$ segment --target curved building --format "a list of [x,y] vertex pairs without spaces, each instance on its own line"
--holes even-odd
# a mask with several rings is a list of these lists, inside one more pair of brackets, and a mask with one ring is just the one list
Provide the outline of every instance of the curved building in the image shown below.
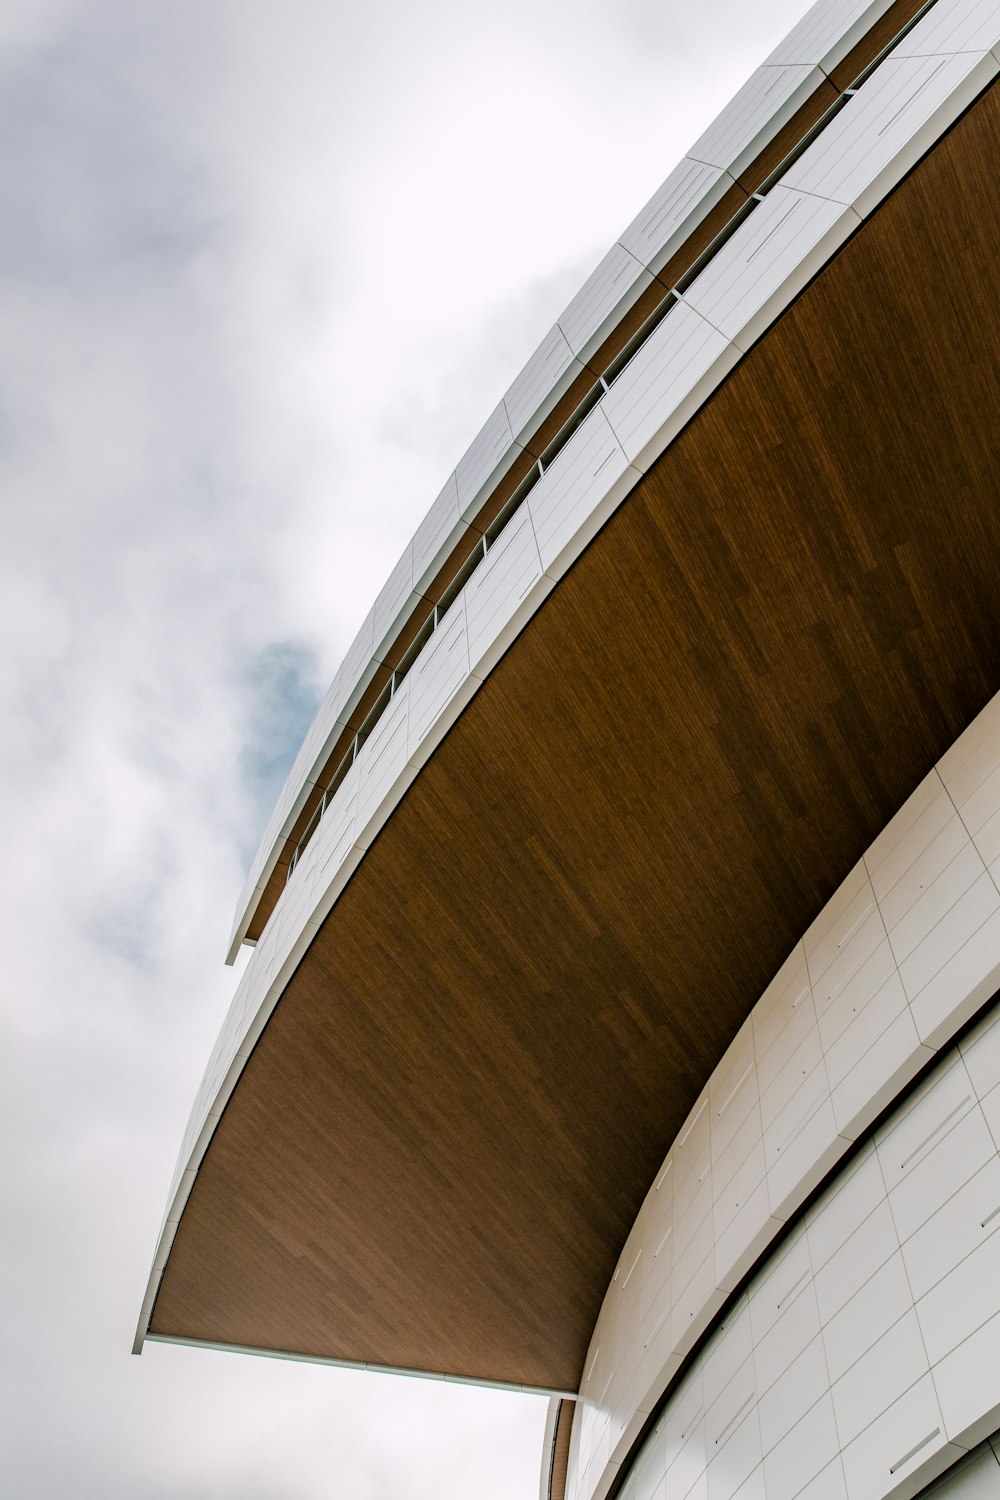
[[231,943],[255,945],[197,1097],[172,1187],[136,1337],[234,1348],[549,1392],[541,1495],[556,1500],[878,1500],[927,1488],[1000,1496],[1000,1467],[988,1440],[1000,1423],[1000,304],[1000,0],[822,0],[750,79],[603,259],[460,459],[365,619],[293,764],[239,900]]

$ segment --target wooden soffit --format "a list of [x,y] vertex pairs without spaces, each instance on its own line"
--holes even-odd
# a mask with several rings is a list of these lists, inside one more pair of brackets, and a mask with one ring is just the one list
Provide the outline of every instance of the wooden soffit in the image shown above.
[[692,422],[544,604],[422,772],[342,895],[286,990],[225,1111],[183,1215],[154,1310],[152,1333],[574,1390],[590,1335],[623,1241],[667,1148],[711,1069],[786,954],[879,830],[1000,684],[998,397],[1000,305],[995,213],[1000,91],[981,100],[812,284]]

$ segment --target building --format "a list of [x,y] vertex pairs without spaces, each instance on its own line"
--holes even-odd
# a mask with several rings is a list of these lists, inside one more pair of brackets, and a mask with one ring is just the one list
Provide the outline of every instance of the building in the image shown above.
[[1000,512],[998,488],[1000,0],[822,0],[747,83],[606,256],[501,401],[421,523],[348,653],[291,770],[240,899],[232,941],[256,944],[197,1098],[172,1189],[136,1337],[251,1349],[542,1390],[552,1395],[542,1496],[777,1500],[911,1496],[931,1483],[1000,1494],[1000,1468],[986,1440],[1000,1424],[1000,971]]

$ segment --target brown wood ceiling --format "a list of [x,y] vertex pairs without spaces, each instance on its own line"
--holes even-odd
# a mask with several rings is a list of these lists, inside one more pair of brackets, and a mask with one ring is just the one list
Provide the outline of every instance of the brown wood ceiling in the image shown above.
[[184,1213],[153,1314],[153,1332],[559,1388],[575,1388],[591,1331],[620,1248],[659,1163],[709,1071],[790,948],[888,818],[1000,684],[998,390],[1000,360],[995,167],[1000,155],[1000,90],[987,94],[816,280],[683,433],[547,601],[425,768],[345,891],[286,991],[225,1112]]

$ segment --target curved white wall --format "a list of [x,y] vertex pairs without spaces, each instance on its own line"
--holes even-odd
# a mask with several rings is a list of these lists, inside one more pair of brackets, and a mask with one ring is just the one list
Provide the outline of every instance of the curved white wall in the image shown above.
[[[194,1103],[170,1193],[135,1343],[141,1348],[158,1281],[198,1166],[235,1082],[294,969],[370,844],[425,761],[554,584],[729,370],[907,170],[1000,69],[988,39],[1000,48],[1000,0],[937,0],[937,5],[864,85],[725,245],[662,321],[528,495],[427,644],[330,803],[281,896],[246,967]],[[375,604],[359,649],[352,648],[288,780],[290,787],[323,738],[332,707],[369,658],[379,603]],[[907,987],[922,961],[919,956],[898,965],[920,1044],[935,1045],[921,1016],[933,1013],[933,984],[919,1003]],[[781,1163],[768,1161],[768,1221],[784,1213],[781,1183],[793,1190],[790,1145]],[[830,1105],[809,1122],[820,1159],[852,1126],[832,1115]],[[720,121],[763,118],[750,82]],[[751,1243],[763,1230],[759,1193],[752,1208],[741,1202],[739,1216]],[[749,124],[720,126],[726,154],[743,150]],[[633,1410],[619,1424],[630,1432],[643,1392],[626,1397],[616,1388],[614,1411]],[[863,1070],[846,1077],[839,1099],[862,1087]],[[765,1156],[780,1122],[761,1130]],[[776,97],[786,89],[783,63],[777,72]],[[821,1122],[833,1119],[832,1139],[823,1136]],[[725,1265],[719,1287],[734,1284]],[[737,1244],[734,1226],[722,1244]],[[716,1310],[709,1295],[704,1318]]]
[[[287,838],[379,664],[391,655],[398,632],[500,478],[510,468],[530,437],[640,295],[763,149],[889,7],[891,0],[820,0],[727,105],[609,251],[527,363],[458,464],[389,577],[345,657],[301,747],[266,828],[237,905],[228,958],[232,962]],[[892,165],[903,141],[912,137],[920,153],[927,145],[923,132],[942,129],[951,119],[933,122],[933,110],[909,108],[905,69],[893,97],[903,116],[877,145],[885,156],[886,181],[865,172],[864,162],[834,145],[834,166],[843,175],[837,186],[821,164],[816,182],[789,181],[800,191],[828,201],[825,206],[788,198],[778,213],[794,207],[793,234],[782,233],[785,263],[768,295],[778,300],[754,302],[752,284],[733,284],[734,262],[724,259],[716,278],[705,283],[701,317],[675,317],[675,338],[669,362],[680,378],[675,406],[684,401],[673,429],[662,432],[655,416],[671,392],[662,382],[650,392],[654,410],[626,383],[606,413],[617,437],[640,470],[652,462],[707,392],[823,260],[907,169]],[[987,81],[990,69],[983,56],[997,39],[988,17],[978,33],[959,34],[945,26],[923,33],[934,56],[980,53],[973,93]],[[935,105],[965,82],[961,65],[931,89]],[[715,358],[728,352],[700,395],[694,390]],[[716,317],[719,288],[737,293],[734,303]],[[785,272],[797,260],[802,273],[796,285],[785,286]],[[625,436],[642,432],[653,441],[629,446]],[[757,224],[767,235],[774,230],[774,212],[767,227]],[[620,433],[612,407],[624,425]]]
[[[944,1054],[936,1068],[861,1147],[754,1277],[678,1384],[629,1469],[622,1500],[833,1500],[879,1500],[911,1496],[990,1434],[1000,1420],[1000,1006],[994,1005],[973,1032]],[[588,1493],[577,1463],[588,1436],[586,1417],[574,1435],[568,1496]],[[1000,1490],[1000,1477],[987,1467],[974,1478]]]
[[649,1414],[730,1293],[821,1180],[904,1086],[1000,987],[1000,699],[998,694],[911,796],[811,926],[754,1008],[709,1080],[660,1170],[626,1243],[592,1337],[575,1417],[571,1495],[576,1500],[603,1496]]

